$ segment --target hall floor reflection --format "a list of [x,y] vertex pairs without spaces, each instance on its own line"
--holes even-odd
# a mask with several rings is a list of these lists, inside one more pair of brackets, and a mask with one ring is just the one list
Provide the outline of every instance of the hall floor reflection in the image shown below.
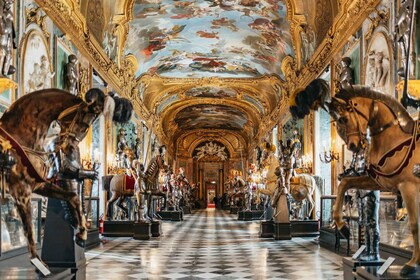
[[313,238],[294,238],[288,241],[275,241],[271,239],[262,239],[258,237],[259,225],[257,221],[251,222],[237,221],[235,216],[221,210],[210,209],[197,211],[190,215],[185,215],[183,222],[163,222],[163,236],[146,241],[140,241],[129,238],[105,238],[108,242],[96,249],[88,251],[86,255],[88,259],[87,274],[87,279],[338,279],[342,278],[341,257],[318,246]]

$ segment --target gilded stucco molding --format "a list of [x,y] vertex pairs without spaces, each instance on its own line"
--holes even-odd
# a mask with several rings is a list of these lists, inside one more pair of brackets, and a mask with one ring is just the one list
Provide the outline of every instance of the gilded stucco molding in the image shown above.
[[194,131],[190,131],[184,134],[177,139],[173,140],[178,144],[177,148],[178,156],[186,158],[190,158],[196,147],[200,144],[207,141],[217,141],[221,143],[226,146],[232,158],[239,157],[239,147],[244,147],[248,144],[243,137],[239,134],[235,132],[231,131],[221,130],[196,130]]
[[296,5],[302,5],[302,0],[286,0],[285,3],[286,4],[287,16],[290,26],[290,32],[292,40],[292,43],[295,55],[296,61],[298,61],[298,69],[302,67],[304,62],[303,62],[301,50],[302,46],[302,42],[300,34],[303,30],[302,26],[304,26],[308,24],[307,20],[305,15],[296,13]]
[[50,42],[50,34],[47,28],[46,24],[46,20],[47,16],[46,15],[42,15],[40,7],[36,6],[37,7],[25,7],[25,16],[26,22],[25,26],[27,29],[30,24],[35,24],[39,26],[43,33],[47,41]]
[[[126,58],[123,59],[122,67],[120,67],[107,56],[101,45],[91,34],[87,26],[86,21],[79,8],[79,4],[74,0],[35,0],[36,2],[62,31],[70,38],[77,49],[88,59],[95,69],[108,83],[114,90],[123,96],[128,98],[132,97],[132,87],[136,86],[137,82],[132,74],[130,69],[126,69],[127,64],[125,64]],[[137,97],[133,100],[135,110],[139,117],[144,120],[150,122],[149,119],[151,116],[148,110]]]
[[336,53],[338,53],[347,41],[348,37],[356,32],[361,26],[363,22],[375,9],[381,2],[381,0],[344,0],[339,2],[339,12],[334,21],[333,25],[306,65],[300,70],[299,69],[296,60],[290,57],[286,57],[283,61],[284,67],[286,68],[284,73],[288,87],[289,94],[292,94],[300,88],[305,87],[309,82],[318,77],[318,76],[329,64]]
[[[239,93],[243,91],[251,92],[268,106],[268,111],[270,111],[276,106],[276,92],[278,86],[284,85],[279,76],[275,75],[266,75],[256,78],[223,78],[215,77],[193,78],[173,78],[163,77],[156,74],[147,74],[149,73],[141,75],[137,80],[137,84],[144,84],[144,103],[151,112],[156,103],[161,102],[163,97],[167,94],[178,94],[182,95],[188,90],[199,87],[211,87],[230,88],[235,90]],[[262,90],[266,94],[261,94]]]

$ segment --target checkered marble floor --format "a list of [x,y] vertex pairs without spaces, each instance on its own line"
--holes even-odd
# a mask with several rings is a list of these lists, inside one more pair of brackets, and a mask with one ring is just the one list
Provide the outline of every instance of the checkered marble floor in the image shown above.
[[190,215],[185,215],[183,222],[162,222],[163,236],[146,241],[135,240],[130,238],[106,238],[108,242],[96,249],[86,252],[88,263],[85,279],[260,279],[342,279],[343,275],[340,256],[321,248],[313,242],[313,238],[294,238],[288,241],[276,241],[272,239],[262,239],[258,237],[259,225],[258,221],[249,222],[237,221],[235,216],[221,210],[210,209],[197,211]]

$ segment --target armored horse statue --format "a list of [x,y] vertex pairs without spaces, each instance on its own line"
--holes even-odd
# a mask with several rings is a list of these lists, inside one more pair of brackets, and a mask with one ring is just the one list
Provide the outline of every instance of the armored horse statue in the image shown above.
[[243,178],[238,175],[236,175],[230,182],[230,186],[229,191],[230,189],[229,197],[228,197],[231,206],[237,206],[237,203],[240,202],[242,207],[243,206],[244,206],[245,199],[246,189],[247,184]]
[[[367,176],[343,177],[338,187],[337,198],[334,208],[333,217],[337,227],[343,235],[348,237],[350,233],[348,228],[343,219],[343,214],[341,210],[343,205],[345,192],[351,188],[370,190],[400,191],[406,206],[414,244],[414,248],[411,259],[404,265],[400,273],[404,276],[415,272],[420,261],[420,255],[418,226],[419,210],[418,212],[420,179],[413,174],[414,165],[420,162],[420,150],[419,146],[420,134],[420,121],[414,121],[402,105],[392,97],[367,87],[355,85],[343,88],[329,101],[329,86],[324,80],[316,79],[306,89],[296,95],[294,104],[290,109],[293,116],[302,118],[313,109],[323,108],[328,111],[330,115],[335,122],[338,134],[344,140],[348,149],[356,153],[369,146],[367,160]],[[370,144],[367,138],[367,129],[369,128]],[[377,246],[380,240],[376,240]]]
[[[71,225],[78,230],[75,236],[75,241],[78,245],[83,247],[87,238],[86,219],[81,207],[79,197],[73,186],[85,178],[94,178],[98,175],[93,171],[83,169],[80,162],[79,142],[85,137],[88,130],[91,125],[102,112],[117,122],[125,122],[131,117],[132,105],[128,100],[116,97],[106,96],[100,89],[92,89],[87,92],[84,100],[67,92],[56,89],[46,89],[25,95],[14,102],[0,119],[1,155],[10,159],[15,159],[9,170],[3,195],[7,190],[13,198],[21,218],[31,257],[41,259],[37,255],[32,221],[31,194],[35,193],[52,198],[67,201],[69,207],[68,211],[72,219]],[[52,137],[50,128],[54,122],[56,129],[56,134]],[[56,181],[60,182],[57,186]]]
[[[169,170],[169,166],[165,165],[163,157],[166,150],[166,146],[160,146],[158,150],[158,154],[151,159],[147,166],[146,170],[143,172],[139,172],[138,181],[139,179],[139,186],[136,190],[136,195],[138,202],[138,217],[139,221],[147,222],[153,220],[155,215],[156,209],[154,209],[154,203],[153,203],[156,198],[164,198],[164,205],[166,205],[167,193],[162,191],[160,188],[158,178],[159,180],[159,172],[162,170],[166,172]],[[142,196],[146,197],[143,201]]]
[[111,215],[111,210],[115,202],[117,202],[117,206],[122,210],[124,214],[124,218],[129,218],[128,208],[123,204],[127,197],[132,197],[135,193],[135,182],[137,177],[137,173],[133,161],[134,163],[135,158],[134,151],[127,147],[122,151],[123,156],[121,156],[121,160],[120,164],[125,172],[120,174],[103,176],[103,190],[112,192],[112,196],[107,202],[106,207],[106,211],[108,220],[112,220],[116,215]]

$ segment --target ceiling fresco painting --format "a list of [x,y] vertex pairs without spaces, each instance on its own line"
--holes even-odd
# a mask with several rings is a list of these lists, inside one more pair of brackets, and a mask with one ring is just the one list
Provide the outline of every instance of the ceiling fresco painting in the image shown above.
[[188,130],[195,129],[218,129],[241,130],[243,129],[248,119],[244,113],[238,109],[222,105],[213,105],[201,104],[188,107],[178,112],[175,118],[175,121],[179,128]]
[[140,66],[137,74],[148,73],[155,73],[168,77],[206,77],[210,76],[227,77],[255,77],[273,73],[280,74],[280,67],[282,59],[287,55],[293,55],[293,48],[289,32],[290,26],[286,19],[286,9],[284,0],[206,0],[184,1],[160,0],[136,0],[134,7],[134,18],[131,24],[125,52],[132,53],[137,57]]
[[234,98],[237,96],[237,92],[234,90],[229,88],[209,87],[200,87],[198,88],[194,88],[186,92],[185,95],[189,97],[193,97],[212,98]]
[[262,104],[259,101],[247,94],[246,94],[244,95],[243,96],[243,100],[251,104],[256,108],[257,108],[260,115],[263,115],[264,113],[264,108]]
[[177,101],[179,101],[179,99],[178,95],[175,94],[166,99],[159,104],[157,108],[157,113],[159,114],[166,108],[172,104]]

